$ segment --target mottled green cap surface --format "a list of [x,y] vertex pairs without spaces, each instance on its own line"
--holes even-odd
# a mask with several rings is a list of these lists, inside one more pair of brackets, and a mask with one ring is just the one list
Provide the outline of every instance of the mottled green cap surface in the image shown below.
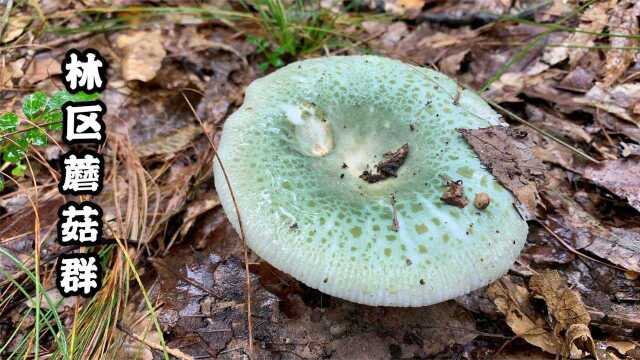
[[[459,88],[453,80],[437,72],[374,56],[347,56],[314,59],[294,63],[254,82],[247,88],[244,105],[226,120],[218,151],[237,199],[248,246],[263,259],[306,284],[328,294],[363,304],[398,306],[423,306],[447,300],[488,284],[507,271],[523,247],[528,229],[513,205],[514,199],[483,166],[456,129],[485,127],[500,124],[500,117],[476,94]],[[408,143],[409,153],[396,176],[370,184],[359,177],[366,170],[373,172],[385,153],[401,148]],[[229,190],[219,165],[215,161],[214,170],[216,187],[226,213],[237,231],[239,224]],[[445,203],[441,198],[446,189],[445,179],[462,181],[469,204],[463,208]],[[473,205],[474,194],[485,192],[492,202],[481,211]]]

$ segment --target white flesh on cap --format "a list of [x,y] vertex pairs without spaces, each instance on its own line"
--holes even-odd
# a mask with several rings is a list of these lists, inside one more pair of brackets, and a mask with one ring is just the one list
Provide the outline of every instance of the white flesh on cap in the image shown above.
[[[248,88],[243,106],[226,120],[218,151],[237,199],[248,246],[263,259],[311,287],[333,296],[368,305],[423,306],[453,298],[490,283],[508,270],[524,245],[528,228],[513,206],[514,198],[481,164],[476,155],[455,129],[460,128],[479,128],[500,124],[500,117],[475,93],[460,90],[454,81],[437,72],[374,56],[348,56],[323,58],[296,62],[252,83]],[[409,144],[409,154],[396,176],[371,184],[358,177],[366,170],[373,171],[385,153],[399,149],[404,144]],[[445,189],[443,179],[462,180],[469,205],[461,208],[443,203],[440,199]],[[215,184],[226,213],[235,228],[239,229],[233,202],[219,166],[216,161],[214,166]],[[492,201],[486,209],[479,210],[471,203],[477,192],[486,192]]]

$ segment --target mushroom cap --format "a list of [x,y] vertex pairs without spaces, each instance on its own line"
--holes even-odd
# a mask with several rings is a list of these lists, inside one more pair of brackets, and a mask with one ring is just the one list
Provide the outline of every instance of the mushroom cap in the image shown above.
[[[501,124],[500,117],[475,93],[459,88],[455,81],[438,72],[375,56],[343,56],[320,58],[296,62],[253,82],[247,89],[244,104],[226,120],[218,150],[236,198],[248,246],[263,259],[309,286],[331,295],[362,304],[397,306],[423,306],[451,299],[492,282],[508,270],[524,245],[528,227],[514,207],[514,198],[482,165],[456,128],[478,128]],[[360,177],[365,170],[372,172],[385,154],[401,148],[408,143],[409,153],[395,176],[369,184]],[[239,229],[234,203],[218,162],[214,160],[215,185],[225,211],[235,229]],[[440,200],[447,189],[446,178],[463,184],[464,195],[472,201],[465,207],[454,206]],[[489,196],[491,205],[481,210],[473,206],[474,195],[481,192]]]

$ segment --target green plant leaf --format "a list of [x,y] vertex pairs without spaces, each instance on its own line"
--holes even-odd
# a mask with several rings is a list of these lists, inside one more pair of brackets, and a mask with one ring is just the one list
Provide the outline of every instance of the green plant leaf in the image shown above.
[[47,129],[52,130],[61,130],[62,128],[62,112],[60,111],[54,111],[52,112],[47,112],[42,116],[43,121],[41,125],[45,125],[46,124]]
[[33,120],[41,111],[44,107],[47,101],[47,96],[44,92],[38,91],[34,93],[26,96],[23,100],[23,113],[28,119]]
[[269,62],[263,62],[258,65],[260,70],[263,72],[266,72],[268,69],[270,65]]
[[100,96],[97,94],[88,94],[83,92],[79,92],[75,94],[71,94],[66,91],[62,90],[55,93],[50,97],[46,103],[45,108],[45,113],[55,112],[59,112],[63,104],[69,101],[78,102],[95,100]]
[[11,174],[16,177],[21,177],[25,175],[26,171],[26,166],[22,163],[20,162],[15,165],[15,167],[11,170]]
[[3,158],[6,162],[13,163],[17,163],[24,157],[25,153],[25,148],[24,150],[21,146],[14,144],[10,144],[10,145],[3,149]]
[[0,118],[0,131],[7,132],[11,132],[15,131],[19,120],[18,116],[14,113],[10,112],[3,114]]
[[4,180],[4,178],[1,174],[0,176],[0,191],[1,193],[4,189],[5,185]]
[[43,129],[39,128],[34,128],[29,130],[25,133],[25,137],[28,142],[34,145],[38,146],[42,146],[47,144],[48,140],[47,135]]

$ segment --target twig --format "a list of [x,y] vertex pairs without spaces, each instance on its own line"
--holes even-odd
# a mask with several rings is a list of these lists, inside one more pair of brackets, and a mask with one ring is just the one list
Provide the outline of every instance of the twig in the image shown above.
[[391,193],[390,196],[390,202],[392,209],[392,227],[393,231],[398,232],[399,230],[399,223],[397,215],[396,202],[395,193]]
[[572,253],[573,253],[579,256],[598,263],[618,270],[625,272],[629,271],[628,270],[618,266],[605,262],[589,256],[580,252],[561,238],[545,224],[539,220],[535,220],[557,240]]
[[229,190],[235,210],[238,221],[245,265],[246,289],[247,316],[248,336],[248,342],[249,356],[253,358],[253,325],[251,303],[251,287],[249,266],[248,251],[245,240],[245,236],[243,224],[241,218],[240,213],[235,194],[232,188],[226,171],[216,149],[213,141],[207,129],[184,92],[180,91],[182,95],[196,119],[202,128],[204,133],[208,140],[214,153],[215,158],[219,165],[223,174],[225,182]]
[[10,13],[12,9],[13,4],[13,0],[8,0],[6,5],[5,6],[5,10],[0,21],[0,42],[2,41],[4,33],[4,31],[8,23]]
[[530,128],[546,137],[547,137],[553,140],[564,147],[575,153],[596,164],[600,164],[600,161],[594,158],[575,147],[558,138],[533,124],[510,111],[498,104],[494,101],[482,96],[484,100],[511,118]]
[[163,347],[162,345],[150,340],[143,338],[138,335],[133,333],[128,329],[126,329],[121,323],[117,323],[116,327],[121,331],[127,335],[147,346],[153,349],[160,351],[165,351],[169,354],[179,359],[184,360],[193,360],[193,357],[179,350],[166,347]]

